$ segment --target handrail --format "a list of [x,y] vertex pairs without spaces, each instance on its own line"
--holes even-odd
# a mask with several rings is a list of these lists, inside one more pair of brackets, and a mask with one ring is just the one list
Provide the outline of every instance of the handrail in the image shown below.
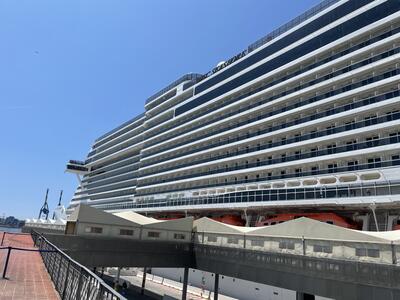
[[[166,174],[160,174],[156,177],[151,177],[152,180],[142,186],[144,187],[155,184],[173,182],[190,178],[195,178],[207,175],[213,175],[217,174],[222,176],[224,173],[257,167],[264,166],[272,167],[277,164],[296,161],[301,159],[316,158],[320,158],[329,155],[341,153],[348,153],[349,151],[353,151],[372,148],[386,145],[395,144],[400,142],[400,137],[395,136],[393,137],[389,137],[355,143],[336,147],[336,142],[332,148],[320,149],[313,151],[304,152],[300,154],[296,154],[275,158],[259,160],[255,161],[257,162],[236,164],[228,167],[219,165],[215,169],[208,171],[198,171],[193,169],[203,167],[202,165],[198,166],[195,165],[189,175],[180,175],[164,179],[161,176]],[[221,164],[233,163],[232,161],[239,158],[234,157],[231,160],[219,162]],[[223,155],[227,157],[233,157],[228,155]],[[329,129],[329,130],[334,131],[334,129]],[[282,154],[286,154],[286,152]]]
[[[251,87],[246,88],[239,96],[232,96],[217,107],[212,107],[199,114],[198,112],[195,118],[199,118],[213,112],[217,109],[219,109],[223,106],[227,106],[237,102],[253,95],[255,97],[261,92],[272,87],[277,84],[290,79],[306,72],[335,60],[341,57],[375,43],[381,40],[394,35],[398,33],[400,28],[397,28],[389,31],[353,46],[333,55],[304,67],[304,68],[290,74],[285,74],[284,76],[272,81],[269,81],[256,89],[252,89]],[[166,127],[165,124],[160,128],[154,132],[153,128],[151,133],[147,132],[147,139],[151,138],[165,132],[170,129],[181,125],[188,121],[184,118],[177,122],[175,121]],[[277,98],[274,97],[260,101],[246,108],[247,110],[281,97],[277,95]],[[200,126],[205,126],[203,122]],[[225,117],[229,117],[225,113]],[[194,130],[192,126],[191,130]],[[290,94],[285,94],[286,96]]]
[[[166,198],[153,202],[130,202],[110,204],[102,204],[96,205],[96,208],[101,208],[106,210],[117,209],[137,209],[157,207],[168,206],[207,205],[233,203],[238,203],[235,201],[230,202],[229,199],[234,199],[238,195],[245,193],[255,193],[261,192],[260,196],[271,196],[275,195],[277,198],[271,201],[283,200],[278,198],[278,191],[282,191],[282,194],[290,195],[289,194],[302,196],[303,197],[285,198],[287,200],[322,199],[340,197],[340,192],[347,191],[347,197],[358,197],[367,195],[355,193],[361,191],[370,189],[375,193],[378,188],[396,186],[400,185],[398,182],[385,181],[384,183],[376,182],[369,184],[360,185],[359,182],[351,184],[341,184],[337,189],[333,186],[335,193],[334,197],[327,194],[327,192],[331,192],[332,186],[304,186],[288,188],[294,192],[287,193],[287,188],[259,189],[255,190],[237,191],[228,192],[223,194],[203,195],[184,198]],[[256,200],[254,195],[249,200],[239,202],[243,204],[254,204],[261,201],[269,201],[267,200]],[[350,171],[365,170],[358,165],[353,167],[346,167]],[[299,174],[299,176],[311,176],[318,175],[316,170],[314,175],[311,170],[308,174]],[[269,184],[272,182],[266,182],[245,182],[248,184]],[[388,193],[381,193],[378,195],[394,195],[393,191],[389,188]],[[304,195],[309,192],[314,193],[314,197],[308,198]],[[334,174],[326,172],[321,174],[333,175]],[[246,183],[239,181],[235,184],[240,184]],[[385,167],[385,162],[382,162],[382,167]],[[343,175],[335,173],[334,176]],[[400,160],[396,160],[396,165]],[[294,179],[298,178],[292,175]],[[323,194],[319,193],[324,190]],[[350,193],[354,190],[354,194]],[[233,186],[226,186],[228,188]],[[319,196],[316,195],[317,191]],[[271,178],[271,180],[276,178]],[[229,185],[230,183],[225,184]]]
[[[379,162],[375,162],[360,164],[352,166],[342,166],[315,170],[305,171],[297,173],[289,173],[281,175],[266,175],[262,177],[251,179],[233,180],[224,182],[209,184],[198,185],[190,188],[193,190],[199,190],[205,188],[214,188],[223,187],[242,184],[252,184],[269,183],[273,180],[292,179],[296,179],[300,177],[321,175],[325,175],[327,174],[331,175],[334,173],[337,175],[344,175],[336,173],[349,172],[364,170],[369,170],[379,168],[389,167],[396,166],[400,164],[400,159],[393,159],[389,160]],[[175,188],[175,189],[162,192],[165,193],[169,193],[187,190],[187,188]],[[155,194],[152,192],[141,192],[137,193],[137,197],[141,196],[145,196]],[[150,186],[138,186],[138,188],[147,188]],[[308,159],[315,157],[310,155]],[[244,174],[239,174],[239,176]]]
[[[327,117],[347,111],[374,104],[400,96],[400,90],[393,91],[381,94],[354,102],[350,104],[343,105],[317,113],[313,115],[304,117],[279,125],[272,126],[268,128],[234,137],[223,138],[218,141],[210,141],[205,145],[199,146],[194,149],[189,150],[184,148],[184,152],[177,154],[169,153],[164,157],[162,153],[157,159],[151,162],[144,162],[142,167],[150,168],[161,164],[165,164],[175,159],[180,158],[209,149],[214,152],[220,150],[214,148],[223,147],[225,148],[242,146],[247,139],[258,137],[267,134],[275,135],[274,131],[281,130],[289,127]],[[304,133],[297,137],[289,138],[284,142],[287,144],[307,140],[312,138],[325,136],[342,131],[346,131],[373,125],[363,120],[348,124],[344,124],[331,129],[321,130],[314,133]],[[280,113],[285,112],[289,109],[294,109],[313,102],[309,100],[290,105],[282,109],[271,111],[262,116],[268,118]],[[260,145],[260,149],[251,146],[248,150],[252,152],[284,145],[283,141]],[[383,123],[387,121],[385,118],[389,117],[400,118],[400,113],[393,113],[389,115],[376,117],[376,123]],[[193,160],[190,164],[197,164],[203,160]],[[213,135],[208,133],[199,138],[206,138]],[[232,156],[248,152],[242,152],[237,154],[231,153],[228,155]],[[230,130],[236,127],[228,127],[223,130]],[[242,124],[235,124],[235,126],[239,126],[247,124],[247,122]],[[176,147],[184,145],[181,143],[177,143]],[[167,152],[171,149],[166,149],[160,152]],[[214,160],[221,156],[211,157]],[[257,119],[250,119],[249,122],[255,121]],[[224,131],[222,131],[213,134],[218,134]],[[143,173],[146,175],[153,173]],[[239,145],[237,142],[241,142]]]
[[31,235],[35,245],[39,246],[39,250],[51,250],[55,252],[40,252],[44,263],[57,291],[58,291],[62,299],[98,299],[125,300],[127,299],[115,291],[109,286],[99,277],[87,268],[74,260],[61,250],[49,241],[41,234],[33,230],[32,229]]
[[[221,232],[215,231],[211,232],[207,231],[197,231],[192,234],[200,236],[204,235],[216,235],[223,236],[221,235],[231,236],[235,237],[248,239],[255,238],[259,238],[267,240],[270,239],[284,239],[303,240],[305,239],[313,241],[334,242],[354,243],[371,244],[387,245],[391,245],[392,243],[396,245],[400,245],[400,241],[397,240],[390,243],[386,241],[368,241],[362,240],[340,239],[335,239],[319,238],[304,236],[290,236],[282,235],[276,236],[278,235],[264,234],[254,234],[250,232],[232,233],[234,232]],[[204,243],[200,242],[202,244]]]

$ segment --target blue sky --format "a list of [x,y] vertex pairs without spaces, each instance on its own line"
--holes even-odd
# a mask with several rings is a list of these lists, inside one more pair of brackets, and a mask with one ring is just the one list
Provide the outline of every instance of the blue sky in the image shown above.
[[64,190],[63,204],[67,205],[77,184],[76,177],[64,173],[65,162],[70,159],[84,159],[94,139],[144,110],[145,99],[185,73],[191,72],[206,73],[220,61],[227,59],[246,48],[250,44],[319,2],[315,0],[209,0],[195,1],[173,0],[82,0],[1,0],[0,8],[0,156],[2,160],[0,175],[0,214],[13,215],[21,218],[36,217],[43,200],[46,188],[50,188],[49,203],[51,210],[56,205],[60,188]]

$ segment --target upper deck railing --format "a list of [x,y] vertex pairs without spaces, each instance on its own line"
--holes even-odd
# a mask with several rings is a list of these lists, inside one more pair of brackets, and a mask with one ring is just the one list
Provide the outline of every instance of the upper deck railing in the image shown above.
[[148,104],[152,101],[159,97],[163,94],[174,87],[186,81],[190,81],[199,82],[204,76],[205,75],[194,73],[189,73],[184,75],[164,88],[148,98],[145,103]]
[[[231,58],[227,60],[224,64],[214,68],[205,74],[192,73],[186,74],[181,77],[153,95],[148,98],[145,103],[147,105],[154,100],[174,87],[186,81],[191,81],[195,84],[217,72],[234,62],[260,47],[266,43],[276,38],[294,27],[310,18],[341,0],[325,0],[308,10],[294,19],[283,25],[273,31],[250,45],[243,51]],[[104,134],[95,140],[95,143],[114,133],[131,123],[139,119],[144,116],[144,113],[126,122],[114,129]],[[187,89],[190,86],[186,86]]]
[[206,74],[203,79],[212,75],[212,74],[216,73],[229,65],[250,53],[268,42],[278,37],[296,26],[312,17],[327,8],[340,1],[341,0],[325,0],[313,7],[297,17],[281,26],[270,33],[251,44],[244,50],[238,54],[227,60],[225,63],[214,68]]
[[340,1],[341,0],[324,0],[315,6],[311,8],[302,14],[291,20],[260,39],[253,43],[248,46],[247,51],[249,53],[255,50],[263,45],[268,42],[274,39],[296,26],[312,17],[327,8]]
[[106,137],[116,132],[126,126],[142,118],[145,114],[143,113],[125,122],[119,126],[108,132],[104,134],[95,140],[95,142],[97,142]]

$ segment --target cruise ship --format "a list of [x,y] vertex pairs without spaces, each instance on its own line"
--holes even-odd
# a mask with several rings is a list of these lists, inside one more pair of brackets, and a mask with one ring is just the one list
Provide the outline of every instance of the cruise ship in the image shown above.
[[82,161],[72,160],[67,163],[67,171],[76,174],[79,184],[66,213],[71,213],[78,204],[83,203],[111,212],[130,210],[161,219],[170,219],[190,215],[197,217],[207,216],[227,223],[246,226],[271,225],[301,216],[305,216],[346,227],[367,230],[390,230],[400,228],[400,0],[326,0],[249,46],[243,51],[219,64],[206,74],[187,73],[147,99],[143,113],[126,122],[95,140],[86,158]]

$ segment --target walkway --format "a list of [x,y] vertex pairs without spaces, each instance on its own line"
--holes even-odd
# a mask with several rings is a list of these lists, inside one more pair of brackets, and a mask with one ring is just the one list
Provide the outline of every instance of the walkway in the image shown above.
[[[1,278],[7,254],[7,250],[0,250],[0,300],[21,300],[25,299],[50,300],[56,300],[60,299],[48,274],[41,257],[38,252],[31,252],[12,250],[5,280]],[[30,235],[16,235],[6,234],[4,239],[3,246],[9,246],[32,249],[33,247],[33,242]],[[0,241],[3,236],[3,232],[0,232]]]

